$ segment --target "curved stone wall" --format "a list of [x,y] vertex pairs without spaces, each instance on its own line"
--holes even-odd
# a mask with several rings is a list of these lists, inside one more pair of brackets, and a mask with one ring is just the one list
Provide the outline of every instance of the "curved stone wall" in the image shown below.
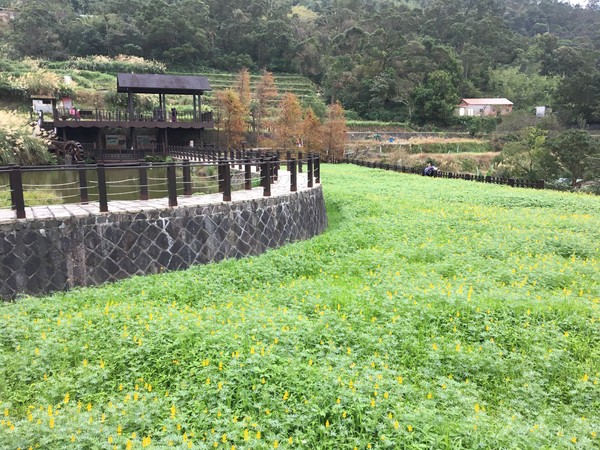
[[19,294],[41,295],[56,291],[63,291],[76,286],[90,286],[138,275],[158,273],[162,271],[184,269],[193,265],[258,254],[291,242],[310,238],[323,232],[328,224],[321,185],[314,188],[272,197],[264,197],[248,200],[127,213],[108,213],[61,219],[36,220],[30,219],[0,224],[0,298],[7,300],[13,299]]

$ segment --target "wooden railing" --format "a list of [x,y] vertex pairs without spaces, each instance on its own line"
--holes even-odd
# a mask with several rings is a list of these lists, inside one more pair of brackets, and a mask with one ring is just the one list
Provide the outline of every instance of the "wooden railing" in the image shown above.
[[[149,200],[149,188],[154,184],[149,181],[149,168],[166,168],[166,177],[162,180],[167,186],[168,207],[173,207],[178,205],[177,195],[192,196],[192,168],[212,168],[214,175],[207,176],[214,184],[217,192],[222,193],[222,201],[232,201],[233,173],[238,175],[240,189],[249,190],[253,189],[253,173],[258,173],[258,179],[263,190],[263,196],[271,196],[271,184],[277,180],[279,168],[285,163],[290,174],[290,192],[298,191],[297,173],[301,172],[305,163],[307,167],[307,187],[313,187],[315,182],[320,184],[320,160],[317,154],[308,154],[304,158],[300,152],[294,157],[288,152],[285,160],[280,160],[280,152],[236,151],[214,151],[206,151],[202,154],[203,160],[191,162],[187,160],[177,162],[157,163],[149,163],[145,161],[139,161],[126,164],[82,164],[66,166],[30,166],[24,167],[13,165],[0,167],[0,174],[8,172],[11,201],[11,208],[15,211],[17,220],[26,218],[26,207],[24,196],[23,174],[27,172],[53,171],[60,170],[77,172],[79,204],[89,204],[91,195],[89,191],[94,190],[94,201],[99,202],[99,212],[107,212],[109,199],[109,183],[106,176],[106,169],[137,169],[139,174],[133,184],[139,191],[139,200]],[[94,183],[88,182],[90,172],[95,172]],[[26,186],[30,189],[36,189],[40,186]],[[152,171],[154,177],[157,171]]]
[[[463,179],[463,180],[506,185],[514,187],[532,188],[539,189],[544,189],[545,185],[544,180],[530,180],[515,178],[508,178],[460,173],[448,172],[437,170],[430,176],[435,177],[446,178]],[[419,168],[378,162],[345,159],[342,162],[354,164],[364,167],[374,168],[388,170],[405,173],[418,174],[423,175],[423,167]]]
[[213,121],[212,112],[190,112],[168,111],[157,109],[153,111],[139,111],[135,110],[131,113],[127,110],[118,110],[98,109],[92,110],[56,109],[54,112],[54,119],[64,121],[86,121],[109,122],[162,122],[175,123],[179,122],[186,123],[208,123]]

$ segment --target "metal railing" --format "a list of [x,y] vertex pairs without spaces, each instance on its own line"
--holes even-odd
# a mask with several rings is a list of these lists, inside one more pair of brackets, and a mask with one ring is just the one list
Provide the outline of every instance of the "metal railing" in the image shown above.
[[[201,178],[209,191],[221,193],[223,201],[232,201],[232,191],[237,189],[252,190],[256,180],[263,189],[263,197],[271,196],[271,185],[278,179],[278,171],[283,163],[287,164],[287,169],[290,173],[290,193],[298,190],[297,173],[302,172],[303,164],[307,165],[307,187],[313,187],[315,183],[320,183],[320,160],[318,155],[308,153],[304,158],[301,152],[293,157],[289,151],[284,161],[280,160],[280,152],[267,152],[232,150],[228,151],[213,151],[204,155],[207,160],[190,162],[190,160],[162,163],[149,163],[145,161],[139,161],[123,164],[82,164],[66,166],[31,166],[23,167],[15,165],[0,167],[0,174],[8,172],[11,203],[11,208],[15,211],[17,220],[26,218],[26,208],[24,192],[30,189],[39,189],[40,185],[28,185],[23,182],[23,175],[27,173],[56,170],[75,172],[77,176],[76,186],[79,204],[87,204],[92,200],[98,202],[100,212],[109,212],[109,201],[123,194],[123,189],[128,194],[137,194],[138,199],[144,201],[149,200],[152,192],[155,198],[168,198],[168,207],[178,206],[178,196],[182,195],[188,197],[198,193],[193,191],[192,169],[196,179]],[[137,176],[133,178],[124,178],[117,181],[108,181],[107,176],[108,169],[112,170],[129,169],[137,169]],[[69,189],[73,190],[73,186],[66,187],[54,185],[54,189]],[[156,168],[164,168],[164,173],[157,173]],[[120,193],[112,191],[115,187],[119,187]]]

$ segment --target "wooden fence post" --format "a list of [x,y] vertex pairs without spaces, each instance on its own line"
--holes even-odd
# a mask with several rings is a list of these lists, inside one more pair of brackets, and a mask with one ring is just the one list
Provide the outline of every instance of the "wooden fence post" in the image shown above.
[[24,198],[22,179],[21,167],[15,164],[10,164],[11,168],[10,177],[11,195],[11,199],[12,207],[16,212],[16,218],[21,219],[26,218]]
[[244,185],[245,190],[251,190],[252,188],[252,166],[250,158],[246,158],[245,161],[245,176],[244,174],[245,187]]
[[184,196],[192,196],[192,188],[191,171],[190,160],[184,160],[182,164],[183,172],[183,183],[184,193],[183,191]]
[[139,159],[139,166],[140,188],[140,200],[146,201],[149,199],[148,184],[148,179],[147,164],[144,159]]
[[173,207],[177,206],[177,188],[175,164],[174,162],[169,162],[167,165],[167,173],[168,191],[168,195],[169,199],[168,201],[169,207]]
[[98,192],[99,198],[99,202],[100,212],[108,212],[108,199],[106,181],[105,167],[104,164],[98,164],[97,167]]
[[308,176],[308,182],[307,186],[310,188],[313,187],[313,179],[314,175],[313,160],[312,153],[308,153],[307,156]]
[[84,164],[78,164],[79,188],[80,186],[80,204],[88,204],[89,200],[87,182],[87,172]]
[[[230,168],[230,164],[228,160],[224,160],[223,172],[224,180],[223,201],[231,201],[231,183]],[[234,160],[231,160],[232,165]]]
[[290,171],[290,191],[292,192],[296,192],[297,190],[297,174],[296,169],[297,167],[296,160],[291,158],[290,157],[288,166]]
[[261,179],[263,187],[263,196],[267,197],[271,197],[271,164],[269,158],[265,158],[261,164]]

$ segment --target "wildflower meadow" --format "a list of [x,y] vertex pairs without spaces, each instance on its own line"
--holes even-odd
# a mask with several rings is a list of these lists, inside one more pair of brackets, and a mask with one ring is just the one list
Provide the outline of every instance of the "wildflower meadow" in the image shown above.
[[260,256],[195,267],[190,270],[136,278],[96,288],[79,289],[42,298],[26,298],[0,306],[0,448],[5,449],[276,449],[394,449],[519,448],[523,449],[588,448],[600,447],[600,197],[522,189],[456,180],[431,178],[346,165],[323,165],[322,178],[330,224],[326,233],[309,241],[294,243]]

